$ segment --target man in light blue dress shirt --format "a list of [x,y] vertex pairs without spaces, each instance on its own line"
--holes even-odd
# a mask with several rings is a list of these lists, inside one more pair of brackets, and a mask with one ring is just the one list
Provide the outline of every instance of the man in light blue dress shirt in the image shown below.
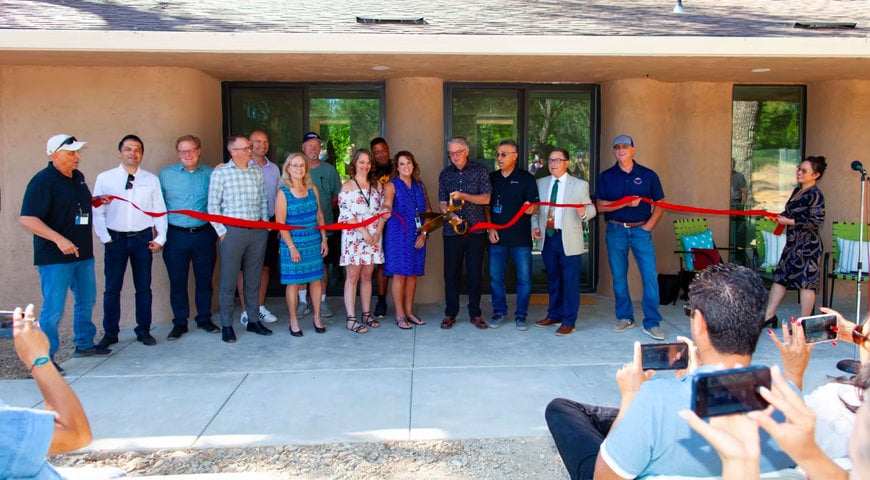
[[[211,304],[213,296],[212,278],[216,262],[216,233],[209,223],[186,215],[170,213],[168,221],[167,241],[162,252],[170,282],[170,303],[173,313],[173,326],[167,340],[176,340],[188,332],[188,320],[190,313],[188,290],[188,274],[192,263],[195,285],[196,326],[209,333],[216,333],[220,330],[211,320]],[[190,210],[207,213],[209,181],[212,168],[199,163],[201,152],[201,140],[193,135],[185,135],[176,140],[176,152],[180,161],[161,170],[158,175],[167,210]]]

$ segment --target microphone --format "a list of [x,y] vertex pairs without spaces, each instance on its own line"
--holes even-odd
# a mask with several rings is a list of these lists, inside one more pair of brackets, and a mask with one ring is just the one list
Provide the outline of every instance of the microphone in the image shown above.
[[857,171],[863,174],[863,175],[867,175],[868,173],[866,169],[865,169],[860,161],[856,160],[855,160],[851,162],[851,166],[852,170]]

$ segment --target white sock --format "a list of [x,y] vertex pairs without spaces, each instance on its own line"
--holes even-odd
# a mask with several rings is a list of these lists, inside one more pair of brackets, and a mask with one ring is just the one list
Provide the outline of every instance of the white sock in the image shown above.
[[321,299],[322,302],[325,302],[326,301],[326,297],[328,297],[324,294],[322,294]]
[[307,303],[306,300],[307,290],[300,290],[298,293],[299,302],[302,303]]

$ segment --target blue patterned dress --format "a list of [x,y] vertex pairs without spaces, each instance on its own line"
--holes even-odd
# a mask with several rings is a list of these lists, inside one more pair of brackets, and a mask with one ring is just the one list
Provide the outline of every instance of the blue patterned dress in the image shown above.
[[290,231],[291,237],[301,256],[301,260],[298,264],[291,261],[290,249],[282,239],[279,246],[280,264],[280,276],[281,284],[303,284],[323,279],[323,260],[321,256],[321,236],[320,231],[316,230],[317,222],[317,200],[313,189],[309,189],[306,197],[297,199],[286,186],[281,186],[279,190],[285,194],[287,206],[286,224],[304,227],[306,229]]
[[399,177],[395,177],[391,181],[396,191],[393,203],[393,212],[399,215],[405,221],[404,225],[396,216],[392,216],[386,223],[384,239],[385,260],[384,269],[385,275],[390,276],[397,274],[405,276],[420,275],[424,274],[426,247],[418,249],[414,247],[417,236],[415,222],[418,213],[425,212],[427,207],[424,191],[421,183],[413,180],[410,189]]
[[820,232],[825,217],[825,200],[820,190],[814,185],[798,195],[800,187],[796,188],[787,204],[782,215],[795,220],[795,226],[786,226],[786,241],[781,258],[772,277],[773,281],[787,287],[817,291],[819,287],[821,278],[821,272],[820,268],[823,249]]

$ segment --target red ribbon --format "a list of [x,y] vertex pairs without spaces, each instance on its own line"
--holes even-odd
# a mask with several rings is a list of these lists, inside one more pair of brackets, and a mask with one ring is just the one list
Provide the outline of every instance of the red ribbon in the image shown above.
[[[151,217],[160,217],[171,213],[184,215],[208,222],[215,222],[236,227],[291,231],[304,229],[305,227],[290,225],[281,223],[258,220],[247,220],[221,215],[217,215],[191,210],[170,210],[163,212],[150,212],[142,209],[130,200],[112,195],[106,195],[105,197],[130,203],[134,208]],[[315,229],[328,231],[349,230],[368,226],[391,212],[381,212],[361,222],[352,224],[342,223],[315,226]],[[103,205],[101,197],[94,197],[92,201],[92,207],[97,208]],[[393,213],[401,222],[405,226],[405,221],[397,214]]]
[[[778,215],[764,210],[742,210],[716,209],[687,206],[652,200],[648,198],[633,196],[627,196],[608,204],[614,206],[620,206],[638,199],[662,209],[682,212],[719,215],[750,216],[759,216],[769,218],[775,221]],[[481,222],[469,228],[469,233],[480,230],[489,229],[501,230],[513,226],[524,214],[528,206],[543,206],[565,208],[577,208],[589,206],[594,204],[562,204],[547,202],[532,202],[524,205],[508,223],[502,225],[485,222]],[[786,226],[778,224],[773,233],[777,236],[781,234]]]

